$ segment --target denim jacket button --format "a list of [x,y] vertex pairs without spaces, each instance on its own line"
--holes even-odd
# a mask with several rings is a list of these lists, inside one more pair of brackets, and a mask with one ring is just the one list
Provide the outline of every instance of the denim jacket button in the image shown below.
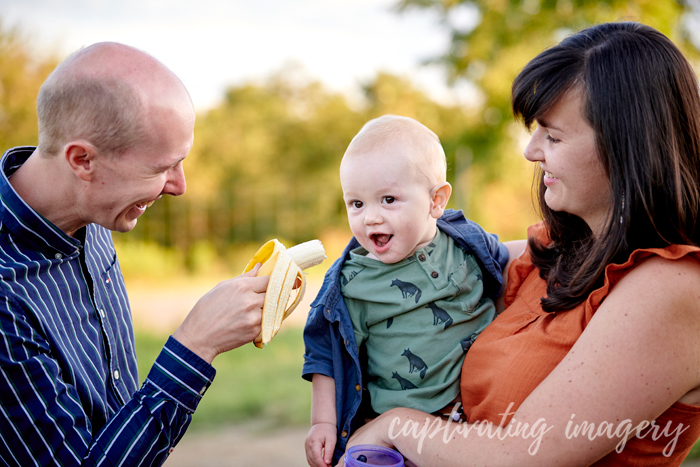
[[348,436],[348,432],[345,430],[344,429],[341,433],[341,437],[345,438],[346,437]]
[[361,391],[361,386],[360,384],[356,384],[355,387],[356,391],[359,391],[357,392]]

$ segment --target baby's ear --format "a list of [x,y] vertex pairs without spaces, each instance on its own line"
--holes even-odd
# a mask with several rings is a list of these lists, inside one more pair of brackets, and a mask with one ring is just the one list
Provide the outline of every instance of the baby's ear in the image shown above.
[[432,217],[436,219],[442,216],[443,214],[452,191],[451,185],[447,182],[444,182],[435,186],[431,191],[431,208],[430,213]]

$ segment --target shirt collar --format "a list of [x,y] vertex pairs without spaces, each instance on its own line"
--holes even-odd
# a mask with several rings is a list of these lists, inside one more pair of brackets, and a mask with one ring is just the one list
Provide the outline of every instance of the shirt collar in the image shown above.
[[2,223],[2,229],[11,232],[14,237],[26,245],[46,255],[58,258],[78,253],[81,247],[81,242],[69,236],[27,204],[17,193],[9,182],[9,177],[29,158],[36,148],[31,146],[23,146],[7,150],[0,160],[0,219]]

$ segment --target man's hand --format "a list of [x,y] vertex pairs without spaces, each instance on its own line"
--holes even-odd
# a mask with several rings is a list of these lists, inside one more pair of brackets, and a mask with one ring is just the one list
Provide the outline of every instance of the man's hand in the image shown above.
[[254,277],[261,265],[257,265],[254,269],[233,279],[220,282],[198,301],[178,329],[173,333],[173,337],[210,364],[218,354],[231,350],[253,341],[261,333],[261,315],[269,276]]
[[312,426],[306,439],[305,446],[306,455],[309,466],[314,467],[325,467],[330,466],[337,439],[337,429],[335,424],[325,422],[321,422]]

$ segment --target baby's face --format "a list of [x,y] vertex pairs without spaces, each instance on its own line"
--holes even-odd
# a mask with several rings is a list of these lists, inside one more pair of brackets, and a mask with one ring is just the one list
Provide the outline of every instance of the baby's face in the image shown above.
[[410,256],[420,247],[426,246],[436,235],[435,219],[431,215],[431,188],[426,178],[417,173],[416,168],[411,168],[404,147],[390,148],[385,147],[345,156],[341,165],[340,176],[349,223],[353,234],[362,246],[369,252],[369,256],[388,264],[396,263]]

